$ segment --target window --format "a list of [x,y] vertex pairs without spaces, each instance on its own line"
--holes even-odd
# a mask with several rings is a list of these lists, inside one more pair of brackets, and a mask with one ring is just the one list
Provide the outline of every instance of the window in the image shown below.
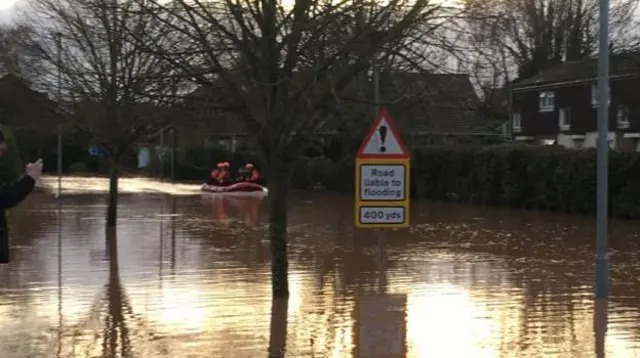
[[542,112],[549,112],[554,110],[555,108],[555,93],[551,91],[548,91],[544,92],[540,92],[539,95],[539,111]]
[[[599,91],[598,90],[598,84],[593,84],[591,87],[591,101],[593,108],[597,108],[599,100],[598,95]],[[609,106],[611,103],[611,89],[609,85],[609,96],[608,100]]]
[[618,108],[617,115],[617,127],[620,129],[626,129],[630,128],[630,110],[628,106],[621,106]]
[[561,131],[566,131],[570,129],[571,121],[571,109],[569,108],[563,108],[559,110],[559,115],[558,119],[559,129]]
[[514,133],[518,133],[522,131],[521,117],[520,113],[516,112],[515,111],[512,115],[512,130]]

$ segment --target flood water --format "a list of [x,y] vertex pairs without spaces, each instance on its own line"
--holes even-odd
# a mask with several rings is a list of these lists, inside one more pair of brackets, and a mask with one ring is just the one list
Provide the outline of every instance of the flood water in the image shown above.
[[[353,230],[352,199],[319,191],[293,193],[290,208],[290,299],[271,302],[268,243],[264,241],[266,205],[257,197],[215,197],[200,193],[195,185],[174,185],[138,179],[123,179],[118,232],[105,232],[104,223],[106,181],[99,179],[65,179],[61,212],[52,193],[37,192],[10,215],[13,263],[0,267],[0,350],[2,358],[53,357],[172,357],[338,357],[342,358],[417,357],[442,358],[524,357],[640,357],[640,221],[611,221],[612,269],[611,299],[595,307],[592,294],[594,218],[429,202],[414,202],[413,228],[383,233]],[[55,185],[55,179],[45,179],[44,186]]]

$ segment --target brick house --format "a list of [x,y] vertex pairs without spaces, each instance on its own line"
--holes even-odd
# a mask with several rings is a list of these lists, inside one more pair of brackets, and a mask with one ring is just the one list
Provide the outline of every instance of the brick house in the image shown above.
[[[511,105],[510,122],[511,132],[514,139],[538,144],[557,145],[575,149],[595,147],[597,142],[597,113],[598,105],[597,74],[597,59],[589,58],[582,60],[562,63],[534,77],[518,81],[512,84],[510,89]],[[640,83],[640,53],[621,53],[610,56],[610,81],[609,128],[608,139],[612,149],[623,151],[631,151],[640,150],[640,95],[635,91]]]

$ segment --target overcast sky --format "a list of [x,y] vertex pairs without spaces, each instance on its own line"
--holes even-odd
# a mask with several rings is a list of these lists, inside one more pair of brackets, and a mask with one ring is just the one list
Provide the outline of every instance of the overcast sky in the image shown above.
[[8,7],[6,6],[7,0],[0,0],[0,23],[7,23],[11,21],[15,14],[15,10],[12,5]]

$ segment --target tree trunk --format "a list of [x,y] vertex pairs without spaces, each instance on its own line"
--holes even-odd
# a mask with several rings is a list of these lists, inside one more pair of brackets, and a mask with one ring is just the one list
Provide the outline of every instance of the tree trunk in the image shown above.
[[275,163],[271,163],[270,173],[268,186],[269,220],[269,233],[271,260],[272,288],[272,293],[273,297],[281,298],[288,297],[289,293],[288,288],[288,268],[287,245],[287,200],[289,177],[289,167]]
[[270,336],[268,354],[268,358],[281,358],[285,357],[287,337],[287,332],[288,302],[288,298],[273,298],[272,301],[270,328]]
[[107,227],[110,228],[116,227],[117,221],[118,197],[119,166],[119,162],[116,160],[110,163],[109,188],[108,196],[107,217]]

